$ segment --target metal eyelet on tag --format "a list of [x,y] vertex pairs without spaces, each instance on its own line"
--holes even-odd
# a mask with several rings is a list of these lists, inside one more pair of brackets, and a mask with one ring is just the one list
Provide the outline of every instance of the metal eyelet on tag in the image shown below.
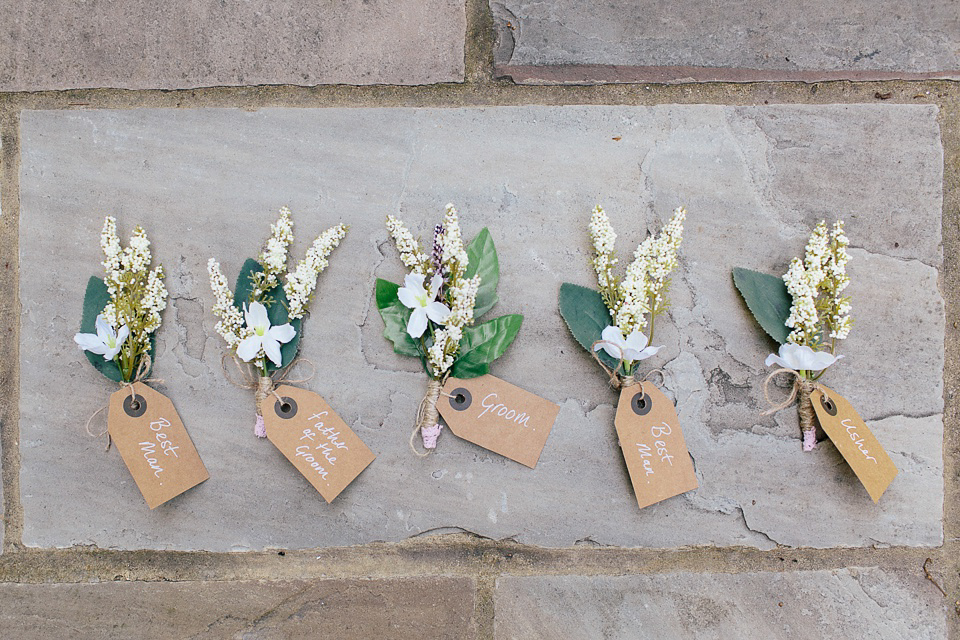
[[296,401],[289,397],[281,397],[275,404],[275,411],[278,416],[283,419],[290,419],[297,415],[298,409]]
[[450,395],[450,405],[454,410],[463,411],[469,408],[472,402],[472,396],[468,390],[462,387],[461,387],[454,390]]
[[642,390],[635,394],[631,399],[630,405],[634,413],[641,416],[645,415],[651,411],[653,403],[649,395],[645,393]]
[[825,411],[831,416],[836,416],[838,412],[837,406],[825,393],[821,393],[820,400],[822,406]]
[[122,405],[125,413],[132,418],[136,418],[144,415],[147,409],[147,403],[144,397],[140,395],[129,395],[125,397]]

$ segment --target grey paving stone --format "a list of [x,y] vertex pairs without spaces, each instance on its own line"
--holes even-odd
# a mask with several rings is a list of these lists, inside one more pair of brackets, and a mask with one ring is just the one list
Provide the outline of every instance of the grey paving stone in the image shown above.
[[20,640],[45,640],[50,638],[163,640],[174,638],[289,640],[331,637],[365,640],[369,638],[432,638],[457,640],[474,637],[474,581],[468,578],[434,577],[379,580],[355,580],[212,582],[64,584],[0,584],[0,634]]
[[706,4],[692,0],[664,3],[617,0],[600,4],[563,0],[494,0],[490,2],[496,30],[495,64],[498,73],[523,83],[568,83],[796,80],[960,78],[960,17],[952,0],[935,0],[918,7],[891,0],[861,0],[854,2],[781,3],[770,0]]
[[39,0],[1,0],[0,9],[0,91],[25,91],[107,87],[136,89],[275,84],[311,85],[324,84],[400,84],[409,85],[463,81],[465,14],[463,0],[360,1],[307,3],[290,1],[255,2],[195,0],[70,3]]
[[[943,302],[936,286],[941,257],[942,153],[935,107],[898,105],[735,107],[537,107],[451,109],[151,110],[24,113],[21,189],[21,480],[26,545],[230,550],[345,545],[459,530],[546,546],[585,544],[632,546],[726,545],[775,546],[939,545],[942,540]],[[371,298],[375,276],[401,280],[403,270],[382,224],[386,213],[400,214],[417,233],[428,232],[449,200],[459,205],[467,238],[489,225],[497,244],[502,272],[497,313],[523,312],[526,320],[518,339],[492,373],[562,405],[536,470],[530,470],[443,433],[436,455],[415,459],[406,445],[426,382],[416,363],[391,353]],[[252,436],[252,395],[224,381],[205,268],[207,257],[218,256],[231,277],[258,248],[282,204],[296,212],[296,257],[315,234],[342,219],[353,226],[324,275],[306,328],[302,355],[319,365],[319,376],[304,385],[322,394],[380,457],[329,506],[270,444]],[[626,255],[680,203],[690,210],[669,316],[657,326],[658,341],[666,347],[648,366],[664,368],[699,476],[699,490],[638,511],[612,425],[616,398],[596,364],[571,338],[556,309],[557,288],[565,281],[594,286],[585,226],[595,203],[603,202],[620,234],[619,251]],[[142,222],[167,270],[171,300],[159,338],[155,375],[163,379],[212,476],[209,481],[153,512],[147,510],[120,459],[84,433],[83,424],[114,388],[96,374],[73,344],[86,279],[100,269],[99,231],[105,214],[117,215],[123,232]],[[902,472],[875,506],[829,442],[812,454],[801,453],[795,408],[763,418],[763,359],[775,346],[761,334],[732,285],[730,270],[735,264],[780,274],[802,249],[814,221],[843,213],[852,242],[851,285],[856,326],[841,350],[848,356],[822,379],[857,406]]]
[[808,640],[859,638],[938,640],[947,636],[943,597],[922,575],[890,572],[875,568],[844,569],[797,572],[728,574],[708,573],[683,573],[613,577],[587,576],[500,577],[497,582],[495,601],[495,639],[562,638],[572,640],[602,638],[610,640],[757,638]]

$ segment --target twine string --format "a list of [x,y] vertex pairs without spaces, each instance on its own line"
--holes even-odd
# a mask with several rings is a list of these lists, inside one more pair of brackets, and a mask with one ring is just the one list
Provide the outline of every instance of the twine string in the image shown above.
[[[780,368],[770,373],[765,380],[763,386],[763,391],[765,399],[770,406],[762,415],[770,415],[788,407],[797,401],[799,423],[804,436],[804,450],[809,450],[815,445],[811,443],[811,435],[815,433],[815,412],[811,402],[812,391],[821,389],[819,383],[804,377],[796,370],[788,368]],[[776,376],[782,373],[786,373],[793,376],[794,380],[789,394],[783,401],[776,403],[770,398],[769,385]],[[815,434],[812,441],[815,443]]]
[[[134,383],[139,382],[145,383],[150,382],[162,384],[164,380],[160,378],[147,378],[145,377],[152,367],[152,360],[150,354],[145,354],[141,359],[135,371],[133,378],[129,381],[120,381],[119,384],[120,389],[129,388],[131,395],[131,401],[136,400],[136,394],[134,388]],[[109,432],[109,426],[98,434],[94,434],[90,429],[93,420],[101,413],[109,407],[109,401],[97,409],[88,419],[85,425],[85,430],[90,437],[96,439],[106,435],[107,441],[104,451],[109,451],[112,443],[112,438]]]
[[439,423],[439,414],[436,405],[441,395],[450,395],[441,391],[445,380],[431,379],[428,383],[426,392],[418,407],[415,427],[411,434],[409,442],[411,449],[416,456],[422,458],[428,457],[433,449],[426,449],[421,453],[416,447],[415,443],[417,434],[422,432],[424,428],[442,427]]

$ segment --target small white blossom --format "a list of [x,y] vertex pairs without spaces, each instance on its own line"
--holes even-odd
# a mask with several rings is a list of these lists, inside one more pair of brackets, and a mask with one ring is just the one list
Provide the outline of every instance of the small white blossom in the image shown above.
[[234,305],[234,296],[228,285],[220,265],[213,257],[208,260],[208,271],[210,278],[210,285],[215,297],[215,301],[212,311],[220,319],[215,328],[217,332],[226,342],[230,348],[235,349],[252,331],[244,325],[244,320],[240,310]]
[[297,319],[302,317],[306,312],[319,275],[328,265],[327,258],[345,236],[348,226],[341,224],[326,231],[319,236],[308,250],[304,259],[299,262],[295,271],[287,274],[284,289],[288,302],[288,314],[290,319]]
[[250,332],[237,347],[236,351],[239,358],[246,362],[256,359],[260,361],[265,355],[279,368],[282,364],[281,344],[289,342],[296,336],[296,331],[290,323],[276,326],[271,326],[266,307],[258,302],[253,302],[248,306],[244,304],[245,325]]
[[263,294],[277,286],[278,276],[286,270],[288,247],[294,238],[292,230],[293,226],[290,210],[286,207],[282,207],[279,212],[279,218],[271,227],[271,236],[267,241],[265,248],[258,256],[258,261],[263,269],[263,274],[255,277],[252,295],[253,300],[259,299]]
[[430,275],[430,258],[423,252],[418,243],[400,220],[389,214],[386,219],[386,225],[394,240],[403,264],[415,273],[419,273],[425,276]]
[[427,358],[433,371],[434,377],[440,377],[451,368],[455,360],[454,355],[459,347],[459,335],[454,339],[452,328],[446,329],[439,329],[435,332],[433,345],[427,351]]
[[442,223],[443,232],[440,240],[442,251],[442,263],[446,273],[450,278],[454,283],[461,278],[466,269],[468,260],[460,230],[457,211],[452,204],[447,204]]

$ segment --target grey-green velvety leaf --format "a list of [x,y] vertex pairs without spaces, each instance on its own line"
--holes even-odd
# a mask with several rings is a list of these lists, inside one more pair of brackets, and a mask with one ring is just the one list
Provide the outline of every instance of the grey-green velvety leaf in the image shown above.
[[474,308],[474,319],[477,320],[492,308],[498,300],[496,292],[499,279],[499,265],[497,252],[489,230],[485,227],[474,238],[467,248],[468,267],[464,274],[464,278],[471,278],[478,274],[481,279]]
[[[602,331],[611,324],[610,313],[599,292],[592,289],[569,283],[563,283],[560,288],[559,297],[559,307],[561,315],[577,342],[589,352],[593,353],[592,344],[601,339]],[[618,359],[611,357],[601,349],[598,353],[600,359],[612,370],[618,366]]]
[[451,372],[454,377],[463,378],[475,377],[487,372],[486,366],[502,355],[515,338],[523,322],[523,316],[518,314],[508,314],[481,324],[465,328],[460,344],[460,352],[452,368]]
[[790,330],[785,324],[789,316],[792,299],[782,278],[739,267],[733,269],[733,277],[735,285],[745,301],[749,309],[763,329],[779,344],[786,343]]

